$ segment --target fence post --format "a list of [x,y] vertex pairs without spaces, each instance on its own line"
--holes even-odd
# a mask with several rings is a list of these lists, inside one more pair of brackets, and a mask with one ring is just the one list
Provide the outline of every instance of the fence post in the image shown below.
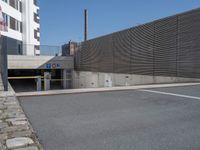
[[1,62],[0,67],[0,72],[2,76],[2,79],[4,87],[4,91],[8,91],[8,75],[7,60],[7,38],[2,36],[0,38],[0,64]]

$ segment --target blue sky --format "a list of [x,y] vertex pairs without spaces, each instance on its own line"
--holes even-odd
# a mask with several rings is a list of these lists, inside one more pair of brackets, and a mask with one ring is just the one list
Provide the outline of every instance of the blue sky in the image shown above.
[[103,35],[122,30],[131,27],[146,23],[153,20],[172,15],[192,9],[200,7],[200,0],[59,0],[55,1],[51,0],[39,0],[40,9],[41,27],[41,45],[60,45],[70,40],[77,41],[82,41],[83,39],[84,24],[83,11],[86,7],[89,11],[89,39]]

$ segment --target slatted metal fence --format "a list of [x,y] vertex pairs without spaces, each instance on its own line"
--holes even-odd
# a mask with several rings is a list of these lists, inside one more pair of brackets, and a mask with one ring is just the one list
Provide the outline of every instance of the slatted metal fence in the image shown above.
[[84,42],[80,43],[76,55],[75,69],[79,71],[86,71],[101,72],[114,73],[137,74],[142,75],[165,76],[173,77],[177,76],[179,77],[200,78],[200,9],[196,9],[191,11],[173,16],[158,20],[142,25],[104,36]]

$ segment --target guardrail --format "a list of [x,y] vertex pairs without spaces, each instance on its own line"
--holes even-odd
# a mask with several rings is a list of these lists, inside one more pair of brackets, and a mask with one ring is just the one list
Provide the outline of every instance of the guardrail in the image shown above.
[[10,52],[16,55],[16,54],[19,55],[27,55],[29,51],[30,52],[33,52],[33,55],[48,56],[61,56],[62,54],[62,47],[60,46],[54,45],[56,46],[52,45],[38,45],[38,46],[30,44],[22,44],[14,46],[13,46],[10,48],[9,49]]
[[[50,74],[47,75],[41,76],[18,76],[8,77],[8,80],[22,80],[33,79],[35,80],[36,88],[37,86],[37,91],[42,91],[42,88],[43,86],[45,91],[50,90],[51,86],[51,82],[59,82],[64,81],[62,82],[66,81],[70,81],[71,83],[72,79],[68,78],[64,79],[60,78],[61,79],[55,78],[52,79]],[[67,88],[65,87],[63,86],[63,88]]]

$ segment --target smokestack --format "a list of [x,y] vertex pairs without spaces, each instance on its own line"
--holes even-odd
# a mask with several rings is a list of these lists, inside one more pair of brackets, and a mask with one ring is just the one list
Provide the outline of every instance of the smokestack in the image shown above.
[[86,8],[84,11],[85,20],[85,24],[84,27],[85,25],[84,30],[84,40],[87,41],[88,35],[88,10]]

